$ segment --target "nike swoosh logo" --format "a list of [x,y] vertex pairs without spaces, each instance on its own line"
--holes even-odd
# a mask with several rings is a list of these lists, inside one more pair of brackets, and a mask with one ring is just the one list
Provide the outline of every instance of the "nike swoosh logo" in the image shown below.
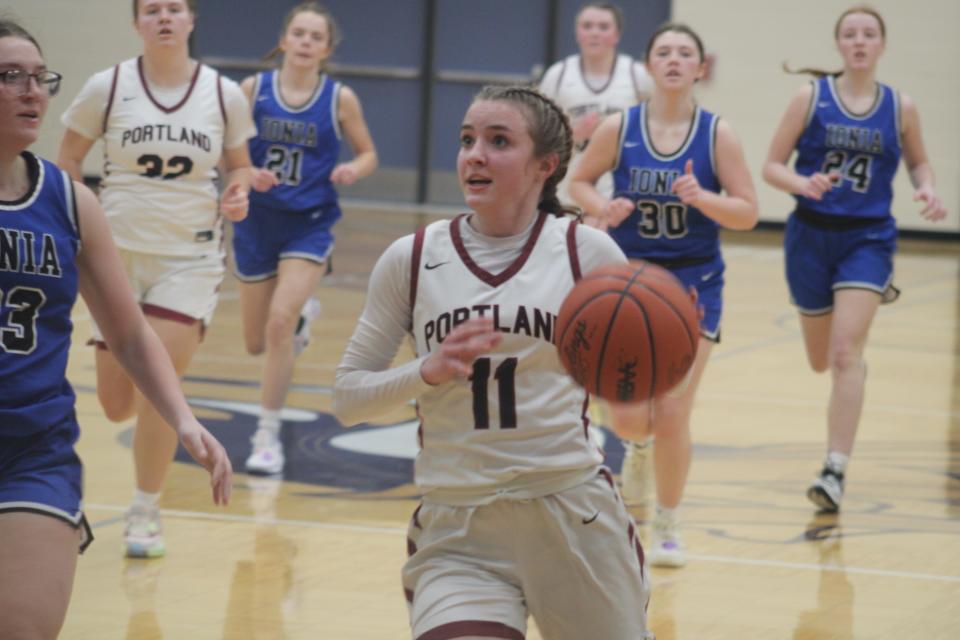
[[716,272],[715,271],[711,271],[701,276],[701,280],[705,282],[714,276]]
[[593,522],[597,519],[599,515],[599,511],[598,511],[591,517],[582,519],[582,523],[585,525],[591,524]]
[[425,269],[430,270],[436,269],[437,268],[448,263],[448,261],[443,261],[445,262],[441,262],[434,264],[425,264]]
[[819,102],[818,105],[818,107],[824,108],[829,106],[829,102]]
[[639,146],[640,142],[624,142],[624,147],[627,148],[631,148]]
[[133,100],[137,97],[136,96],[132,96],[130,97],[122,97],[122,101],[125,102]]
[[268,97],[266,96],[258,96],[257,99],[257,101],[264,101],[268,99]]

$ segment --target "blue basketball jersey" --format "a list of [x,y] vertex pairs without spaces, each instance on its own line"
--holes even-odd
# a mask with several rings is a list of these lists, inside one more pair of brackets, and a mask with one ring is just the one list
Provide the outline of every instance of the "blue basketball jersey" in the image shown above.
[[614,197],[624,197],[636,202],[636,209],[618,227],[610,229],[610,234],[628,257],[652,260],[670,260],[693,257],[710,257],[720,254],[718,224],[696,208],[683,203],[672,190],[674,181],[682,176],[687,160],[693,160],[693,172],[704,189],[719,192],[720,184],[715,171],[714,144],[718,116],[697,107],[686,139],[677,151],[667,156],[655,150],[647,125],[646,102],[625,111],[621,133],[619,156],[614,172]]
[[72,331],[71,313],[78,291],[76,258],[80,243],[72,183],[68,175],[49,162],[24,151],[22,155],[29,167],[30,187],[25,197],[13,202],[0,201],[0,436],[28,436],[61,424],[74,416],[74,393],[65,376]]
[[871,109],[863,114],[853,114],[842,105],[833,75],[813,82],[813,93],[806,126],[798,141],[795,168],[798,174],[808,176],[817,173],[839,172],[840,178],[819,202],[797,195],[798,208],[829,214],[878,218],[890,216],[893,193],[892,183],[899,164],[901,152],[899,100],[897,92],[878,82],[876,99]]
[[341,136],[337,107],[341,85],[324,73],[313,96],[302,106],[290,106],[283,101],[279,85],[279,70],[257,74],[253,95],[253,117],[258,129],[258,135],[250,140],[249,147],[253,165],[275,172],[280,184],[264,193],[254,192],[250,194],[251,206],[256,207],[310,213],[314,212],[323,205],[336,202],[337,194],[329,178],[339,158]]

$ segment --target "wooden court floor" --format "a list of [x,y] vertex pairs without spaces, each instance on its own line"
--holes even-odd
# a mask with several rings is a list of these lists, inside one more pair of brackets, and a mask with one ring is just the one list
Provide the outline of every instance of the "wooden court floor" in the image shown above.
[[[956,244],[903,242],[897,261],[897,282],[905,292],[898,303],[881,309],[870,337],[867,399],[841,516],[818,516],[803,495],[823,456],[828,378],[807,370],[796,317],[787,301],[778,233],[755,232],[726,237],[727,289],[723,338],[707,369],[693,418],[695,456],[682,515],[690,561],[683,570],[654,569],[650,620],[659,640],[956,638],[960,612],[960,248]],[[368,428],[345,431],[329,416],[333,371],[363,303],[367,275],[380,251],[395,238],[411,231],[423,218],[407,214],[365,212],[349,208],[339,230],[334,272],[317,291],[324,308],[311,344],[299,360],[283,433],[289,461],[284,479],[253,478],[238,472],[231,505],[214,508],[200,467],[175,462],[161,503],[169,553],[161,560],[129,561],[121,556],[122,514],[132,494],[131,424],[109,424],[96,402],[85,309],[79,307],[70,367],[83,433],[79,446],[86,468],[86,510],[97,540],[81,558],[63,639],[265,639],[400,640],[409,636],[399,573],[405,554],[405,524],[417,501],[410,479],[410,458],[414,453],[412,409],[402,408]],[[229,278],[220,308],[184,385],[203,421],[226,442],[236,466],[241,469],[255,421],[260,361],[244,354],[235,284]],[[621,450],[613,438],[606,438],[609,466],[619,472]],[[527,638],[541,639],[532,622]]]

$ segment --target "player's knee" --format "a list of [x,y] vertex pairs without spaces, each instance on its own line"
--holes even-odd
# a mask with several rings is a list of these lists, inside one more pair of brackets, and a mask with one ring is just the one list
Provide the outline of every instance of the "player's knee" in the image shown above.
[[673,437],[688,430],[691,410],[689,403],[680,398],[672,398],[668,396],[657,402],[654,413],[653,432],[656,438],[666,438]]
[[111,390],[98,388],[98,399],[106,417],[112,422],[121,422],[129,419],[135,414],[136,408],[135,398],[134,394],[119,393]]
[[649,436],[651,427],[649,418],[650,408],[646,402],[641,404],[621,405],[609,405],[608,409],[609,415],[609,425],[619,438],[634,441],[643,441]]
[[257,356],[263,354],[265,350],[265,342],[261,339],[248,339],[245,340],[245,346],[246,350],[249,355]]
[[266,341],[268,345],[279,345],[291,340],[296,329],[299,315],[295,313],[277,312],[271,312],[266,324],[265,332],[266,336]]
[[830,355],[829,364],[830,369],[836,373],[845,373],[862,367],[862,355],[859,349],[854,348],[852,344],[840,344],[833,348]]
[[812,370],[817,373],[822,373],[828,370],[830,367],[829,359],[824,355],[812,354],[808,354],[808,361]]

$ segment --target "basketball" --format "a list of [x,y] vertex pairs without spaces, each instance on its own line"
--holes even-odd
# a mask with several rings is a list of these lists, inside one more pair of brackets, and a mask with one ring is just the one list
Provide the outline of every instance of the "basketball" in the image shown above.
[[659,397],[680,383],[691,367],[696,355],[699,337],[698,309],[678,279],[667,270],[649,263],[634,265],[619,265],[604,267],[585,275],[568,294],[561,306],[557,322],[557,348],[564,367],[577,383],[591,393],[609,401],[626,403],[645,401]]

